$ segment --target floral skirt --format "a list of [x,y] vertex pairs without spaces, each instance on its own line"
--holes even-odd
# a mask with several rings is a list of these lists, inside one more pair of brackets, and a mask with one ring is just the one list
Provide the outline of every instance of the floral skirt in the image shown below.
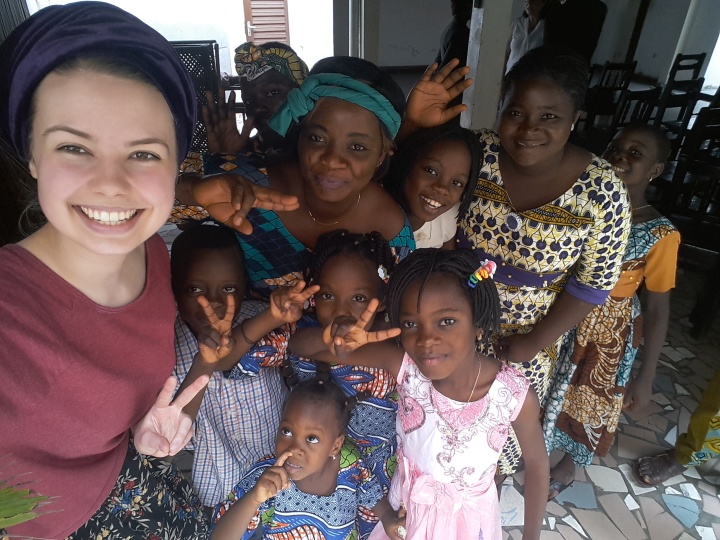
[[203,539],[209,536],[208,527],[198,496],[173,463],[160,459],[139,454],[131,443],[115,486],[105,502],[90,520],[67,539],[71,540],[111,538],[132,540],[139,539]]

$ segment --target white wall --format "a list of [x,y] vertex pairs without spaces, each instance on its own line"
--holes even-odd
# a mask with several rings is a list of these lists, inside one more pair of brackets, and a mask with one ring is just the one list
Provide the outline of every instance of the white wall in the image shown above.
[[720,34],[720,0],[692,0],[689,12],[689,17],[678,44],[677,53],[690,54],[707,53],[701,76],[705,74]]
[[601,64],[608,62],[624,62],[641,0],[603,0],[608,9],[598,44],[592,59],[592,63]]
[[333,0],[311,0],[313,8],[309,9],[309,0],[287,0],[288,6],[290,45],[311,69],[317,60],[333,55]]
[[382,0],[379,4],[378,64],[382,66],[426,66],[433,62],[437,54],[443,30],[452,19],[449,0]]
[[637,72],[662,82],[666,80],[667,74],[674,58],[677,44],[680,39],[690,5],[690,0],[653,0],[650,5],[636,52],[635,58],[638,62]]

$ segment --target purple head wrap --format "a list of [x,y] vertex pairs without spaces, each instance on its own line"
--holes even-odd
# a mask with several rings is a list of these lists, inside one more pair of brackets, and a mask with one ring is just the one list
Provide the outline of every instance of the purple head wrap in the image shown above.
[[169,42],[156,31],[131,14],[107,3],[88,1],[59,6],[51,6],[41,10],[18,26],[5,40],[0,47],[0,123],[0,133],[12,146],[18,155],[25,157],[28,134],[29,109],[35,90],[45,76],[61,64],[78,56],[99,55],[118,60],[135,68],[152,81],[164,97],[174,117],[179,160],[184,159],[190,147],[196,118],[196,98],[193,84],[179,57]]

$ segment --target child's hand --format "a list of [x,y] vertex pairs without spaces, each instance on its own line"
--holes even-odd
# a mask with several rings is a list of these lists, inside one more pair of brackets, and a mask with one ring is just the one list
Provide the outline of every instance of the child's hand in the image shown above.
[[275,497],[280,491],[290,487],[290,483],[287,472],[284,467],[284,464],[288,458],[292,456],[292,452],[287,451],[279,456],[273,465],[265,470],[258,480],[256,484],[249,493],[251,494],[258,506],[270,498]]
[[462,104],[447,108],[449,102],[460,94],[472,84],[473,80],[464,78],[471,70],[467,67],[455,69],[459,62],[456,58],[438,70],[436,62],[428,67],[420,79],[415,85],[409,95],[406,110],[406,117],[416,128],[430,128],[446,123],[468,107]]
[[627,386],[624,398],[623,409],[630,412],[635,412],[649,403],[652,395],[652,379],[639,376],[636,378],[631,380]]
[[405,540],[407,533],[405,528],[406,516],[406,511],[404,505],[401,503],[400,507],[397,512],[387,512],[381,519],[386,535],[392,540]]
[[511,363],[521,363],[531,361],[539,351],[537,349],[529,334],[517,334],[505,337],[500,340],[498,347],[498,354],[501,359]]
[[231,90],[227,104],[225,100],[224,91],[220,92],[218,102],[215,104],[215,98],[211,91],[205,91],[207,104],[202,107],[202,118],[207,134],[208,149],[210,153],[240,153],[245,151],[253,128],[252,116],[244,122],[242,133],[237,130],[235,107],[235,92]]
[[234,340],[231,333],[235,312],[235,298],[231,295],[227,295],[227,304],[223,319],[219,319],[214,309],[203,295],[196,298],[203,309],[208,321],[209,325],[203,328],[204,333],[198,335],[199,351],[204,361],[209,364],[216,364],[230,353],[234,346]]
[[359,347],[366,344],[380,341],[399,336],[401,332],[399,328],[393,328],[371,332],[366,330],[379,306],[379,301],[371,298],[366,309],[358,320],[350,316],[344,316],[338,317],[323,330],[323,341],[340,360]]
[[281,287],[272,292],[270,298],[270,309],[272,317],[276,320],[282,323],[293,323],[298,321],[302,316],[304,306],[307,301],[320,289],[319,285],[315,285],[307,287],[304,281],[300,281],[292,287]]

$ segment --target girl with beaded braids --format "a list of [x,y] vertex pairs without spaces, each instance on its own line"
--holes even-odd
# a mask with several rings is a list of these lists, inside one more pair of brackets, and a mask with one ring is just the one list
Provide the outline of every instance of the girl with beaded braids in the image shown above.
[[384,187],[402,207],[410,220],[417,248],[440,247],[454,250],[457,222],[467,214],[476,185],[482,156],[477,139],[471,131],[450,123],[415,133],[403,143],[394,157],[389,171],[383,181]]
[[[351,233],[346,230],[336,230],[321,236],[318,240],[306,278],[307,282],[320,287],[312,299],[319,324],[324,327],[340,316],[360,317],[373,298],[385,301],[388,277],[396,266],[393,251],[378,232],[361,234]],[[368,467],[379,480],[385,493],[389,489],[391,477],[395,469],[397,392],[395,378],[384,369],[356,367],[338,363],[314,362],[312,358],[307,359],[290,355],[289,360],[299,380],[323,376],[339,386],[348,398],[358,402],[346,433],[358,447]],[[360,512],[360,537],[365,538],[378,522],[378,518],[367,507]],[[368,324],[375,330],[388,326],[382,317],[372,318]],[[384,304],[378,310],[384,311]]]
[[311,379],[295,387],[285,402],[276,438],[274,454],[256,463],[238,483],[225,501],[217,505],[213,518],[215,525],[212,534],[213,540],[250,539],[261,528],[263,538],[322,538],[328,540],[345,540],[356,538],[359,509],[371,507],[379,514],[388,533],[398,540],[397,530],[403,520],[388,504],[377,481],[350,440],[345,437],[352,406],[341,390],[332,382]]
[[[371,63],[357,58],[333,58],[324,72],[315,72],[305,80],[301,87],[290,92],[286,103],[268,123],[283,135],[296,124],[297,146],[289,157],[268,162],[266,170],[256,168],[250,160],[236,162],[232,173],[201,178],[191,177],[179,186],[178,197],[181,203],[203,206],[215,219],[239,230],[238,239],[244,251],[251,287],[256,294],[265,297],[277,286],[293,284],[302,278],[309,254],[320,235],[340,227],[359,234],[377,230],[401,258],[415,246],[410,226],[402,211],[377,182],[387,161],[394,151],[393,139],[400,126],[404,102],[402,92],[390,75]],[[277,207],[284,212],[253,208],[267,188],[285,193],[295,204]],[[337,64],[347,69],[341,73]]]
[[[499,506],[494,478],[497,461],[511,425],[515,429],[526,457],[524,540],[539,539],[549,480],[549,463],[538,421],[539,405],[535,392],[520,371],[480,352],[500,327],[500,310],[496,287],[491,278],[496,265],[486,260],[479,267],[475,254],[468,250],[419,249],[400,262],[391,277],[387,299],[392,330],[369,331],[369,323],[380,302],[374,299],[360,317],[339,317],[323,328],[301,330],[292,337],[289,345],[292,353],[332,362],[338,359],[346,364],[382,367],[397,377],[400,399],[396,426],[398,437],[397,467],[388,496],[392,508],[407,510],[404,537],[416,540],[428,538],[480,538],[498,540],[502,538]],[[383,538],[382,530],[376,527],[369,538]]]

